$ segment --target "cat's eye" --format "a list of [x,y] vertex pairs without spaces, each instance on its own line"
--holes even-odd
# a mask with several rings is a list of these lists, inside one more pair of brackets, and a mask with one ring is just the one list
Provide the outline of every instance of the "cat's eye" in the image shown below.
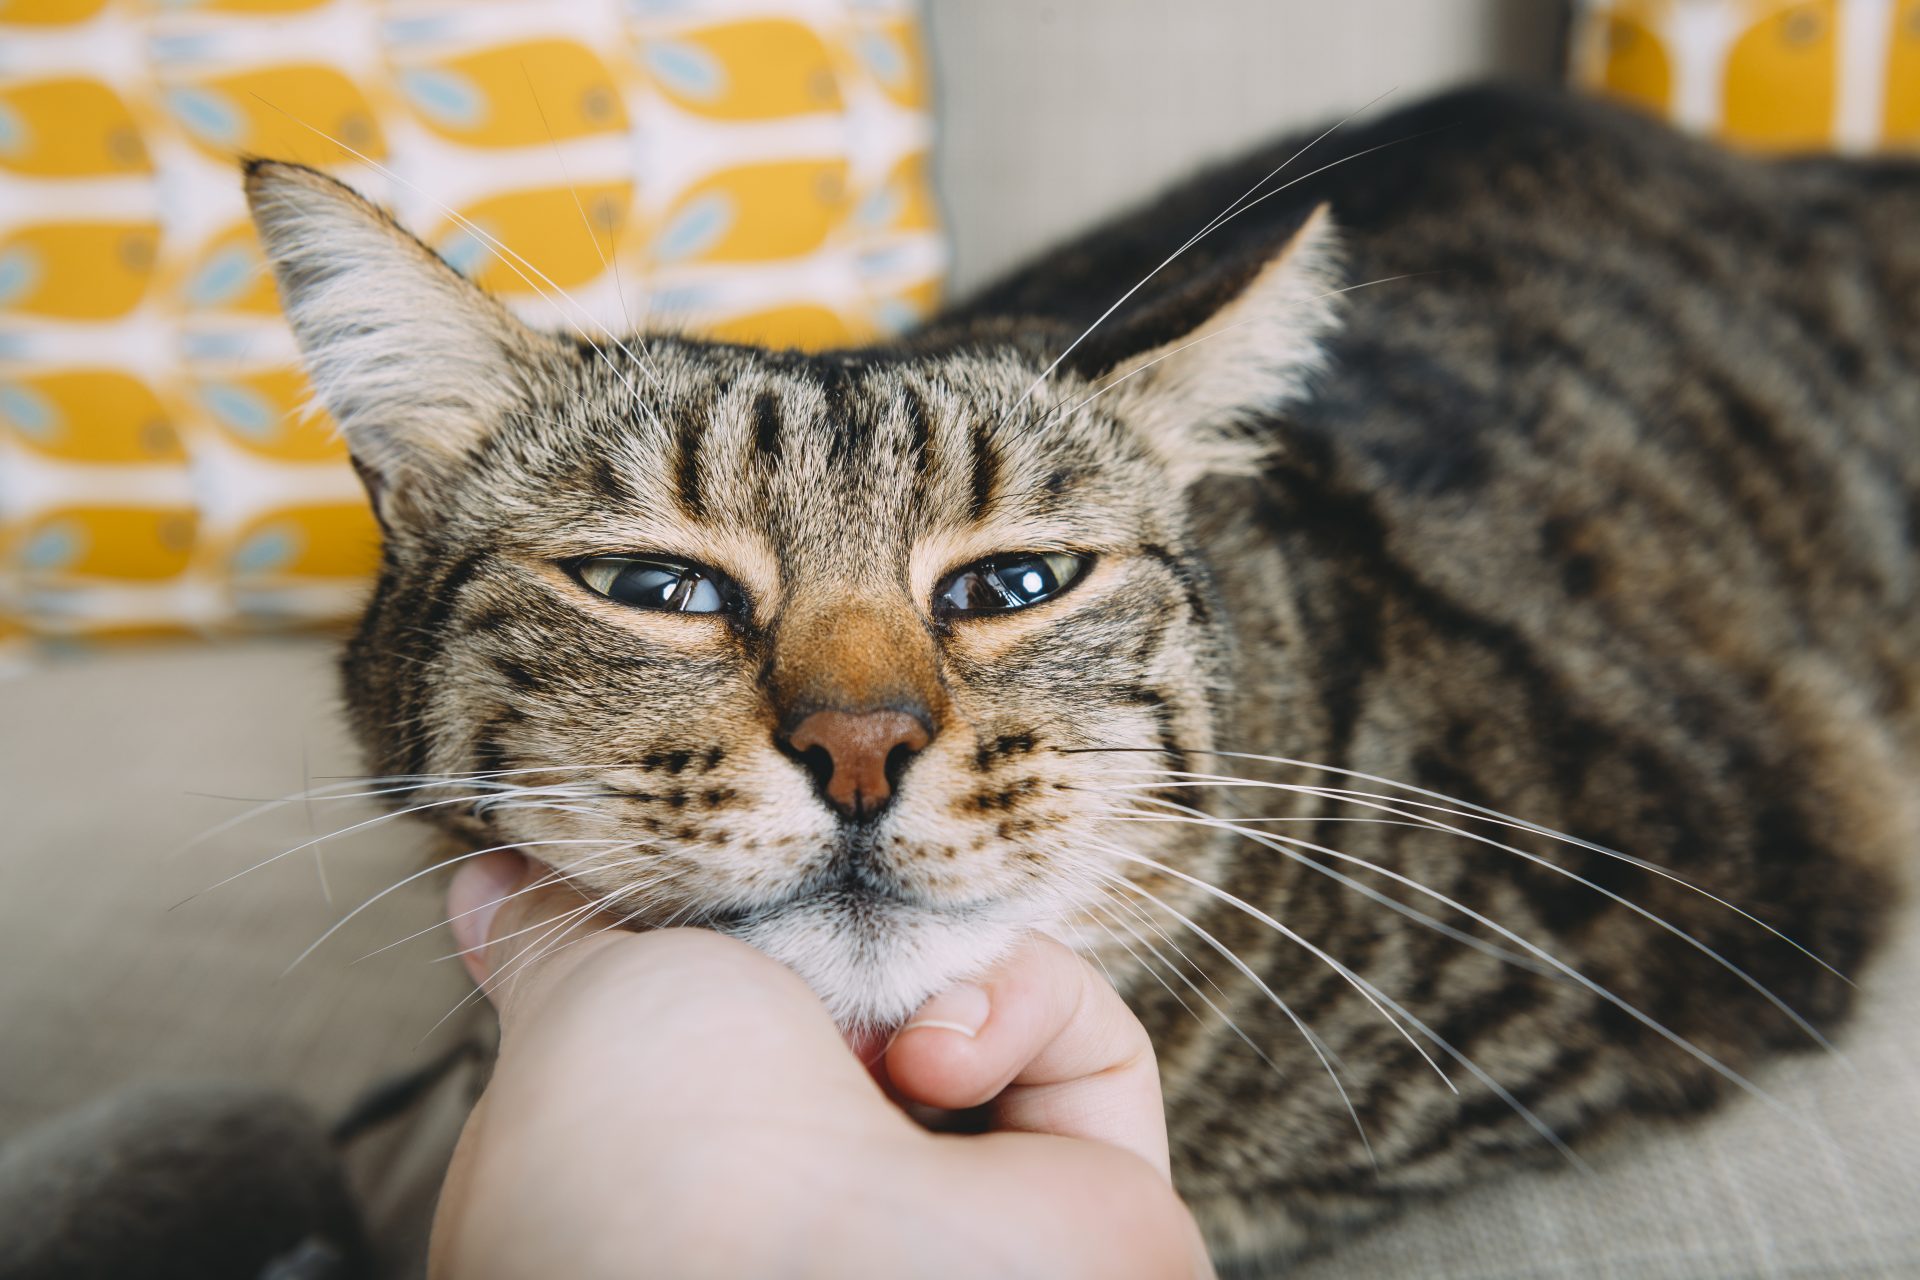
[[666,558],[599,557],[579,562],[574,570],[581,581],[595,592],[617,602],[639,608],[688,613],[718,613],[734,605],[739,597],[738,588],[717,572],[682,561]]
[[1027,552],[996,556],[965,567],[947,577],[936,590],[934,604],[936,612],[949,615],[1001,612],[1024,608],[1058,596],[1078,581],[1092,564],[1092,556],[1051,552]]

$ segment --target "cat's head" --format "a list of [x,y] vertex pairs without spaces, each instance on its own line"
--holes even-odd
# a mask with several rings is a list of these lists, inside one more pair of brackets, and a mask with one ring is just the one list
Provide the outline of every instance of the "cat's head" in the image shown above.
[[657,336],[576,340],[531,331],[348,188],[298,166],[255,162],[246,189],[318,396],[343,430],[386,533],[379,590],[345,665],[355,726],[378,774],[453,779],[411,797],[428,816],[487,846],[516,843],[638,923],[703,923],[742,936],[801,972],[844,1023],[896,1023],[934,990],[988,963],[1028,929],[1061,929],[1127,879],[1170,847],[1167,825],[1113,821],[1148,768],[1203,769],[1226,676],[1226,631],[1187,531],[1194,484],[1208,473],[1254,467],[1264,446],[1248,428],[1298,391],[1329,318],[1329,236],[1317,215],[1276,258],[1189,329],[1104,370],[1048,366],[1062,336],[1034,334],[812,356]]

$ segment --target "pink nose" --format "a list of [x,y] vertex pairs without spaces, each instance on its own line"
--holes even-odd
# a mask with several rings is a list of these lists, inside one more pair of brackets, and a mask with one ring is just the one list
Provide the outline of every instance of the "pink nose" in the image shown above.
[[908,713],[890,710],[855,712],[828,710],[808,714],[786,737],[786,745],[807,762],[825,799],[846,817],[866,817],[878,812],[891,797],[890,766],[895,775],[913,755],[926,748],[932,737],[921,720]]

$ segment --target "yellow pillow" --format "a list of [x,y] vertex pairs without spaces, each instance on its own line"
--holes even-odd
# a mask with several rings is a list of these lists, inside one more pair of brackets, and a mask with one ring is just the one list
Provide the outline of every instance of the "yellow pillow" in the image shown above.
[[[351,614],[378,553],[376,531],[331,424],[314,414],[238,191],[236,154],[260,154],[318,164],[387,203],[453,263],[548,327],[660,323],[731,338],[816,347],[858,342],[908,326],[934,305],[946,256],[929,184],[930,98],[918,11],[910,0],[108,0],[0,0],[0,645],[9,637],[200,633],[327,621]],[[530,263],[510,268],[452,215],[457,212]],[[541,299],[550,280],[578,309]]]
[[1920,148],[1920,0],[1581,0],[1572,46],[1571,75],[1577,84],[1625,99],[1697,132],[1756,149],[1866,151]]

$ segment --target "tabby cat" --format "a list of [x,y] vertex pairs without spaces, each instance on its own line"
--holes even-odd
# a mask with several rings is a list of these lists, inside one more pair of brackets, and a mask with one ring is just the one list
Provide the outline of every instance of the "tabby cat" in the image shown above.
[[379,587],[343,662],[350,714],[375,772],[466,848],[521,844],[632,924],[699,923],[746,939],[799,971],[843,1023],[884,1028],[1033,929],[1065,936],[1103,962],[1156,1036],[1180,1185],[1228,1267],[1293,1253],[1383,1209],[1513,1163],[1551,1159],[1623,1116],[1700,1109],[1775,1050],[1823,1042],[1915,849],[1916,503],[1920,490],[1920,168],[1739,158],[1607,107],[1518,91],[1473,90],[1231,163],[1034,264],[895,344],[814,355],[686,339],[533,332],[346,187],[292,164],[251,163],[246,189],[319,397],[342,427],[386,533]]

